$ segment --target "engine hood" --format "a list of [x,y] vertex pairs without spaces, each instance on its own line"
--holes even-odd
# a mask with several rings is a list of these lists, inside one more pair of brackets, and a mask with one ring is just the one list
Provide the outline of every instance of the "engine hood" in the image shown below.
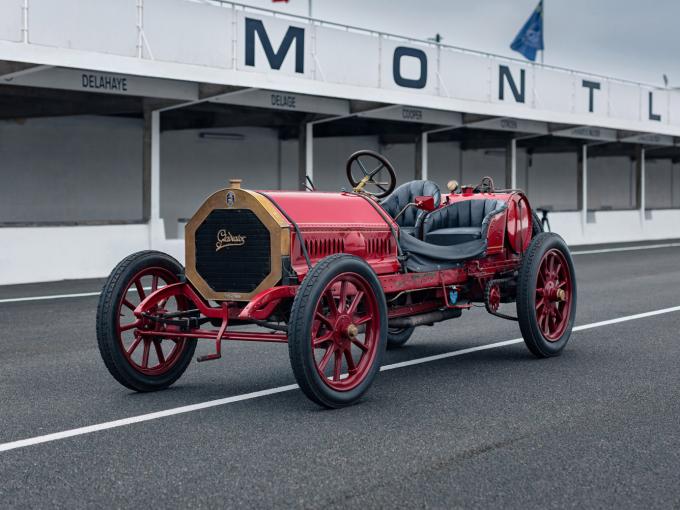
[[391,218],[382,215],[366,198],[351,193],[339,192],[264,191],[260,192],[272,201],[288,215],[298,226],[302,230],[314,230],[318,228],[339,227],[348,227],[362,229],[375,229],[382,230],[389,228],[387,221],[392,222]]

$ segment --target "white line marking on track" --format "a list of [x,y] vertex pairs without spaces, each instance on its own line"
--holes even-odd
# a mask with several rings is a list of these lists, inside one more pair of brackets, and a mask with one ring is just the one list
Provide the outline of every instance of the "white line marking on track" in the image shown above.
[[680,243],[666,243],[664,244],[647,245],[639,246],[632,246],[624,247],[608,248],[588,250],[578,251],[571,251],[571,255],[599,254],[604,253],[619,252],[632,251],[652,249],[667,248],[672,247],[680,247]]
[[[633,251],[673,247],[680,247],[680,243],[667,243],[665,244],[660,244],[641,246],[624,247],[600,249],[579,251],[571,251],[571,255],[576,255],[595,254],[615,252]],[[8,303],[25,302],[58,299],[99,296],[101,292],[85,292],[83,293],[61,294],[56,295],[34,296],[15,298],[10,298],[0,299],[0,303]],[[144,289],[149,291],[149,288]]]
[[[169,409],[78,428],[6,443],[0,444],[0,452],[8,451],[35,445],[106,430],[196,411],[295,390],[300,387],[296,384],[292,384],[249,393]],[[515,344],[522,342],[522,337],[508,340],[449,352],[382,366],[380,371],[387,371],[449,358],[467,354]],[[573,327],[573,331],[582,331],[673,312],[680,311],[680,306],[666,308]]]
[[[31,301],[35,301],[57,299],[98,296],[102,293],[98,291],[99,292],[86,292],[82,293],[62,294],[57,295],[37,296],[32,297],[12,298],[0,299],[0,303],[26,302]],[[143,287],[144,290],[151,290],[151,287]],[[130,292],[137,292],[136,289],[130,289]]]

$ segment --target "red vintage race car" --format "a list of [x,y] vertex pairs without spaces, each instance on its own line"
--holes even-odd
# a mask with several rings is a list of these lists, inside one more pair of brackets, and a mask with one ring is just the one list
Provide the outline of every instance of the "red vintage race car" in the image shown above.
[[[197,358],[199,362],[220,358],[223,340],[287,343],[292,369],[300,388],[314,403],[333,408],[351,404],[361,397],[377,376],[385,348],[404,345],[417,327],[459,317],[464,310],[483,305],[490,314],[518,321],[527,348],[538,357],[558,356],[569,340],[576,309],[576,286],[573,262],[565,242],[556,234],[543,232],[526,196],[520,190],[495,190],[492,179],[484,178],[479,185],[461,187],[452,180],[445,196],[432,181],[410,181],[396,188],[394,168],[381,154],[362,150],[349,157],[346,171],[353,190],[334,193],[319,192],[253,191],[240,188],[240,180],[210,196],[186,225],[186,268],[167,254],[148,250],[128,256],[115,267],[104,286],[97,312],[97,338],[102,357],[111,374],[124,386],[140,392],[167,388],[181,376],[192,359],[198,339],[214,343],[214,353]],[[500,312],[501,303],[516,302],[516,317]]]

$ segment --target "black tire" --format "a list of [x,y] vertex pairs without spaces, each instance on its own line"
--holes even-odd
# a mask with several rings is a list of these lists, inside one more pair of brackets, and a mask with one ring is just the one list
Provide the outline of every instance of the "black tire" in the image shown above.
[[[574,265],[567,245],[559,235],[548,232],[541,232],[533,239],[523,259],[519,273],[516,304],[520,329],[527,347],[536,356],[540,358],[555,356],[560,354],[569,340],[575,318],[577,299],[577,292]],[[554,250],[561,254],[568,270],[564,280],[568,277],[570,281],[565,300],[569,305],[568,312],[563,311],[564,322],[560,321],[563,327],[556,327],[556,337],[549,340],[541,329],[537,315],[537,283],[539,270],[546,254],[551,253],[558,257]],[[554,307],[559,307],[560,303],[555,303]]]
[[[387,333],[387,306],[383,290],[375,273],[365,261],[355,256],[344,254],[336,254],[324,258],[311,269],[301,284],[292,305],[290,317],[288,343],[290,360],[295,378],[305,395],[314,402],[326,408],[341,408],[355,403],[370,387],[379,371],[386,345]],[[316,307],[325,288],[339,275],[347,273],[359,275],[368,283],[374,295],[379,313],[377,318],[379,327],[375,356],[372,363],[367,368],[365,378],[355,387],[347,391],[339,391],[327,385],[317,370],[311,339]]]
[[404,328],[388,328],[387,337],[387,348],[391,349],[400,347],[406,344],[411,337],[416,327],[406,327]]
[[532,238],[536,237],[536,236],[542,232],[543,232],[543,228],[541,220],[535,211],[532,211]]
[[174,363],[166,372],[158,375],[151,375],[140,373],[130,364],[124,355],[117,331],[117,323],[119,315],[119,305],[134,276],[148,268],[161,268],[176,276],[176,282],[184,271],[181,264],[174,258],[164,253],[156,251],[141,251],[128,256],[116,266],[104,284],[97,309],[96,328],[99,349],[103,360],[111,375],[122,385],[132,390],[146,392],[164,389],[170,386],[184,373],[194,354],[196,344],[196,340],[186,340],[183,349]]

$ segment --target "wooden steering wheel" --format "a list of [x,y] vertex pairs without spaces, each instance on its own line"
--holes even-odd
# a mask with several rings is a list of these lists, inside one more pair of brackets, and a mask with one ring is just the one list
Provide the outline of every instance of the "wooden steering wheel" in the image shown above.
[[[367,194],[379,199],[383,198],[391,194],[396,185],[396,175],[393,166],[385,157],[380,154],[370,150],[360,150],[351,155],[348,160],[346,166],[347,177],[355,192],[359,192]],[[384,169],[387,173],[387,182],[382,182],[376,180],[378,173]],[[353,170],[358,169],[357,174],[361,176],[356,179]],[[372,187],[366,190],[367,185]],[[378,164],[376,167],[376,162],[370,160],[376,160]]]

